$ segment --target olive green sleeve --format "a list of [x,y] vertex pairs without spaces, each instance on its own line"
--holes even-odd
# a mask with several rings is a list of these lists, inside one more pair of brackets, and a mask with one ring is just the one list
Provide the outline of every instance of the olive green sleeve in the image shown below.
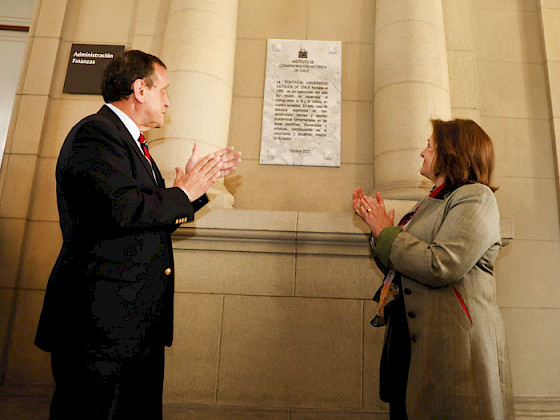
[[385,227],[380,233],[377,239],[371,247],[372,255],[378,259],[380,263],[387,267],[389,266],[389,258],[393,242],[397,236],[404,228],[396,226],[398,227]]

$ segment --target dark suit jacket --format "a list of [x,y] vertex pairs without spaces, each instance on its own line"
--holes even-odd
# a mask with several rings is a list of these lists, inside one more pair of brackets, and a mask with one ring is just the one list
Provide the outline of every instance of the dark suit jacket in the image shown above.
[[104,105],[97,113],[82,120],[70,131],[62,147],[56,168],[57,198],[63,242],[62,248],[49,279],[35,342],[38,347],[47,351],[76,350],[102,357],[127,357],[145,354],[154,346],[171,345],[173,333],[173,309],[174,273],[171,234],[183,220],[194,220],[194,213],[208,202],[206,195],[191,203],[180,188],[165,188],[162,176],[154,163],[155,180],[151,167],[125,126],[113,111]]

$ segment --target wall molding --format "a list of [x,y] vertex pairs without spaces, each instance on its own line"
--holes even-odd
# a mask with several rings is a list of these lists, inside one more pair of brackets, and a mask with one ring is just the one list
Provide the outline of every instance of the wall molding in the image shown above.
[[[333,410],[280,407],[232,407],[228,406],[173,403],[163,403],[163,409],[166,416],[186,414],[194,415],[199,414],[234,415],[238,417],[244,414],[267,414],[276,416],[286,415],[288,420],[291,415],[299,415],[318,420],[330,415],[343,420],[347,415],[348,420],[355,419],[357,415],[362,415],[362,418],[369,420],[388,419],[388,412],[373,410]],[[37,412],[35,407],[39,405],[44,406],[47,410],[54,389],[52,385],[6,383],[0,386],[0,406],[9,405],[15,405],[26,408],[35,413]],[[515,416],[525,420],[549,418],[560,418],[560,397],[514,397]]]
[[514,399],[515,413],[517,417],[521,417],[524,419],[529,419],[533,418],[537,419],[548,418],[552,418],[556,419],[560,418],[560,397],[515,397]]
[[[369,228],[360,218],[352,213],[328,213],[226,209],[202,209],[194,222],[182,225],[173,235],[174,248],[178,250],[195,250],[261,252],[276,253],[309,254],[360,256],[370,256],[367,242],[369,238]],[[399,220],[412,206],[414,201],[386,200],[386,208],[395,208],[395,220]],[[514,238],[514,227],[513,220],[503,218],[501,222],[502,241],[504,246],[508,245]]]
[[18,30],[16,29],[8,29],[2,28],[3,26],[14,27],[24,27],[28,30],[31,25],[32,19],[30,18],[24,18],[9,16],[4,16],[0,15],[0,28],[3,30]]

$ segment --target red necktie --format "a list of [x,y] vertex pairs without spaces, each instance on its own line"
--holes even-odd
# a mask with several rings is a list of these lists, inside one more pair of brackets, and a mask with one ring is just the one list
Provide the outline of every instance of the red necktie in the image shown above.
[[143,134],[141,132],[139,139],[140,144],[143,152],[145,156],[151,164],[152,160],[150,156],[148,146],[145,138]]

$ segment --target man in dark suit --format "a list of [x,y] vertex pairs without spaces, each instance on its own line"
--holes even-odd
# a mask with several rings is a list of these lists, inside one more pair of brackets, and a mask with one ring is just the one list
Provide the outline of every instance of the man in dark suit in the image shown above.
[[194,213],[208,202],[205,192],[218,178],[232,173],[240,161],[239,153],[232,154],[231,146],[199,159],[196,144],[184,171],[178,168],[173,187],[165,188],[163,177],[148,150],[142,132],[163,126],[165,113],[170,104],[167,94],[168,78],[164,62],[152,55],[134,50],[115,58],[104,72],[102,87],[105,104],[98,112],[83,119],[69,133],[62,147],[56,169],[57,197],[63,245],[48,282],[35,342],[38,347],[51,353],[52,370],[56,386],[51,405],[51,419],[161,419],[164,357],[164,347],[172,344],[174,273],[171,234],[181,223],[194,220]]

